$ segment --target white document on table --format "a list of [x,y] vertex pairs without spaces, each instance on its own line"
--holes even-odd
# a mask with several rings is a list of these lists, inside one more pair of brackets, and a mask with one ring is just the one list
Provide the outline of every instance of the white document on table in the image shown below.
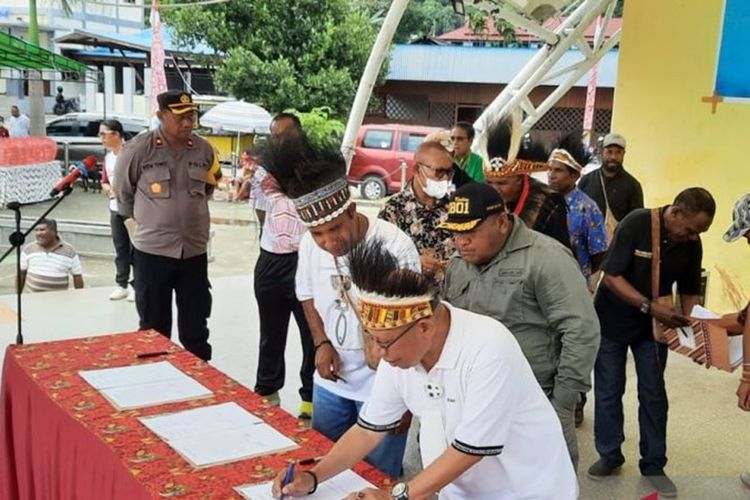
[[211,391],[167,361],[122,367],[93,370],[80,371],[79,375],[96,389],[119,410],[123,410],[153,406],[169,403],[209,397],[213,395]]
[[706,320],[719,319],[722,317],[716,313],[705,308],[699,305],[694,305],[690,314],[691,317],[697,319],[704,319]]
[[[345,470],[339,474],[319,484],[317,491],[312,495],[308,495],[295,498],[300,498],[320,500],[342,500],[351,493],[357,492],[366,488],[377,488],[360,476],[350,470]],[[253,485],[244,485],[235,487],[235,491],[241,494],[244,498],[252,500],[275,500],[272,494],[272,482]]]
[[194,467],[203,467],[286,451],[298,447],[296,443],[235,403],[231,402],[162,415],[138,418],[144,425],[159,436]]

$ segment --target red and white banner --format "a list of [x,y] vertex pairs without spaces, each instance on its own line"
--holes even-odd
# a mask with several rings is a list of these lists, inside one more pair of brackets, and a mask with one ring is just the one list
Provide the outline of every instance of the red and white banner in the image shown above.
[[152,0],[152,6],[150,19],[152,31],[152,38],[150,59],[151,71],[151,80],[150,113],[152,117],[158,109],[157,96],[162,93],[168,91],[164,67],[165,63],[165,58],[164,47],[161,32],[161,26],[159,12],[159,0]]

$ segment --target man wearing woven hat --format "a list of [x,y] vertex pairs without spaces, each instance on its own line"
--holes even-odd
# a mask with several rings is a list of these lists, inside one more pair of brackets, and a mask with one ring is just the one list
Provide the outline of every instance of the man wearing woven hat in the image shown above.
[[484,174],[486,182],[500,194],[509,211],[520,217],[527,226],[549,236],[558,241],[566,247],[571,249],[567,223],[567,206],[563,197],[529,174],[548,171],[547,150],[540,144],[529,140],[521,147],[520,125],[500,121],[492,125],[487,132],[487,154],[490,159]]
[[118,213],[135,221],[135,231],[132,236],[133,248],[134,285],[141,329],[153,328],[169,338],[172,330],[172,297],[174,292],[177,304],[179,340],[186,349],[206,361],[212,359],[207,322],[211,309],[210,285],[207,274],[207,247],[210,223],[208,199],[221,175],[221,170],[214,150],[208,142],[193,133],[197,109],[190,94],[180,91],[168,91],[158,96],[160,126],[127,142],[117,159],[116,170],[122,173],[117,176],[112,187],[118,202]]
[[605,225],[610,242],[617,224],[629,213],[644,206],[642,187],[636,178],[624,169],[623,165],[626,149],[626,139],[618,133],[610,133],[605,136],[602,145],[602,167],[583,176],[580,181],[579,188],[596,202],[605,217]]
[[[737,390],[738,406],[745,411],[750,411],[750,322],[747,318],[750,305],[738,314],[732,315],[736,327],[735,331],[743,335],[743,366],[739,386]],[[735,203],[733,214],[733,223],[724,235],[724,240],[728,242],[734,242],[744,237],[750,245],[750,194],[746,194]],[[740,476],[741,482],[750,489],[750,471],[745,471]]]
[[[375,238],[385,240],[390,251],[397,256],[402,266],[420,271],[419,255],[412,241],[394,225],[380,219],[370,220],[358,212],[352,201],[346,175],[345,163],[339,151],[313,148],[303,134],[287,135],[271,139],[263,156],[263,164],[293,201],[299,218],[309,229],[299,243],[299,259],[295,279],[297,297],[301,303],[313,337],[317,372],[314,377],[312,426],[332,440],[337,440],[356,422],[359,409],[370,394],[378,359],[373,351],[368,348],[355,307],[358,290],[352,281],[345,257],[356,244]],[[401,473],[406,434],[388,436],[381,445],[368,456],[368,461],[387,474],[396,477]]]
[[356,425],[343,436],[326,457],[310,470],[296,472],[290,484],[280,487],[286,471],[279,472],[273,487],[274,495],[300,496],[314,491],[320,483],[355,464],[382,440],[389,430],[398,426],[401,415],[408,409],[421,418],[420,448],[425,469],[407,483],[397,483],[387,491],[366,489],[350,494],[348,499],[392,500],[425,499],[439,493],[441,499],[504,500],[524,498],[565,500],[577,498],[577,482],[554,411],[538,384],[517,342],[505,326],[491,318],[460,309],[439,300],[436,284],[418,272],[401,266],[397,257],[388,251],[382,241],[370,240],[352,250],[349,259],[352,281],[360,290],[357,306],[366,332],[382,357],[371,394],[361,411]]
[[452,305],[495,318],[509,328],[518,341],[540,385],[551,401],[559,416],[573,464],[577,464],[578,454],[574,420],[574,410],[579,394],[591,388],[590,376],[599,342],[599,327],[589,293],[571,252],[547,236],[529,229],[518,216],[508,213],[502,200],[495,190],[485,184],[471,184],[458,189],[449,206],[449,217],[442,226],[454,233],[454,242],[460,256],[454,256],[446,270],[445,297]]

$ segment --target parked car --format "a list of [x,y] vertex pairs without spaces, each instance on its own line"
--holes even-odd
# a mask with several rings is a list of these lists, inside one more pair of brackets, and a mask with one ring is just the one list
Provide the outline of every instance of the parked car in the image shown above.
[[[65,161],[65,144],[68,143],[68,162],[82,161],[86,156],[94,155],[99,162],[103,161],[105,150],[98,136],[99,127],[104,115],[93,113],[69,113],[52,119],[47,122],[46,129],[47,136],[54,140],[58,144],[57,160]],[[125,134],[125,139],[127,140],[148,129],[149,124],[148,119],[134,116],[108,114],[106,119],[116,119],[122,123]]]
[[402,162],[406,165],[404,180],[408,181],[413,174],[414,164],[414,152],[428,134],[441,130],[440,128],[394,124],[370,124],[361,126],[356,139],[354,153],[349,173],[349,180],[352,185],[359,186],[362,197],[369,200],[376,200],[401,189],[402,185]]

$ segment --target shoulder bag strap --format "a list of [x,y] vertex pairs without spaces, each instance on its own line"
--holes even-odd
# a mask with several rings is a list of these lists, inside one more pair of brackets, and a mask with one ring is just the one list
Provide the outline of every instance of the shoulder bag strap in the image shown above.
[[659,296],[660,266],[660,253],[661,243],[660,220],[659,208],[652,208],[651,213],[652,262],[651,266],[652,290],[652,300],[656,300]]

